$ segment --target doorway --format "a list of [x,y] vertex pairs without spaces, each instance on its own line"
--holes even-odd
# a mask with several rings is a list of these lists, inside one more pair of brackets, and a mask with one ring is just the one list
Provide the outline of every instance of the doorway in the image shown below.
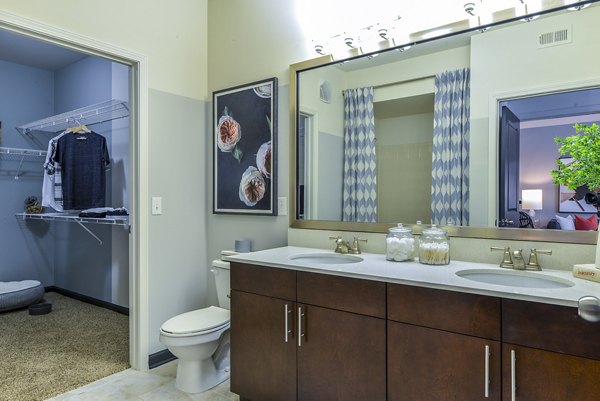
[[530,224],[537,228],[555,228],[556,216],[564,217],[574,214],[589,215],[596,212],[595,207],[585,204],[585,193],[575,192],[571,193],[553,183],[550,171],[556,168],[556,161],[560,156],[557,145],[553,138],[575,135],[574,123],[589,124],[600,122],[600,87],[589,87],[580,89],[508,99],[499,102],[499,135],[498,216],[497,225],[507,227],[523,227],[531,220]]
[[130,68],[129,104],[130,120],[129,133],[130,179],[131,177],[129,196],[130,213],[129,224],[130,231],[128,244],[129,254],[129,306],[130,310],[129,323],[129,360],[133,369],[148,370],[148,309],[147,300],[148,284],[147,270],[142,266],[147,266],[148,234],[148,188],[148,129],[147,125],[148,113],[147,56],[106,44],[38,22],[0,11],[0,29],[23,35],[29,38],[37,40],[123,64]]

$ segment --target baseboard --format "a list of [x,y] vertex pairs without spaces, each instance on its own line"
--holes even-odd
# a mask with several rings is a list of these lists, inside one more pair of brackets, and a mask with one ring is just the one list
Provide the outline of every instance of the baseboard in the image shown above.
[[45,288],[45,292],[55,292],[62,295],[84,302],[108,309],[125,315],[129,315],[129,308],[111,303],[106,301],[101,300],[69,290],[55,286],[49,286]]
[[178,359],[167,349],[160,351],[150,355],[148,360],[150,369],[157,367],[173,360]]

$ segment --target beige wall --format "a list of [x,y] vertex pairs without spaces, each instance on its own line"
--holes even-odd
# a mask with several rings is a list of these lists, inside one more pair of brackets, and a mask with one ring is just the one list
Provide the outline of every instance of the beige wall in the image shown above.
[[[307,51],[295,13],[294,1],[262,0],[243,1],[235,0],[209,0],[208,5],[208,12],[210,16],[208,23],[208,88],[210,92],[271,77],[277,77],[279,81],[278,168],[278,196],[286,198],[290,203],[289,194],[289,65],[316,56]],[[288,216],[252,216],[216,215],[211,213],[212,204],[208,205],[208,260],[218,258],[220,250],[233,248],[235,239],[246,238],[252,240],[254,251],[287,244]],[[210,165],[213,156],[210,150],[205,155]],[[207,192],[212,200],[212,186],[208,185]],[[213,287],[210,299],[216,301]]]
[[175,1],[157,0],[150,1],[132,0],[77,1],[73,0],[0,0],[0,9],[66,30],[147,55],[149,60],[149,87],[155,89],[192,98],[205,100],[207,93],[207,34],[206,30],[207,12],[207,0],[179,0]]

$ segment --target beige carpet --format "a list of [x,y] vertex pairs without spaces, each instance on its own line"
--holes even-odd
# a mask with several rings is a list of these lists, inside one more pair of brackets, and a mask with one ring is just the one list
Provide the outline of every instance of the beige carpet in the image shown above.
[[5,401],[33,401],[42,400],[73,389],[128,368],[128,316],[82,302],[51,292],[45,294],[45,300],[52,303],[52,312],[46,315],[30,316],[26,309],[4,313],[0,313],[0,400]]

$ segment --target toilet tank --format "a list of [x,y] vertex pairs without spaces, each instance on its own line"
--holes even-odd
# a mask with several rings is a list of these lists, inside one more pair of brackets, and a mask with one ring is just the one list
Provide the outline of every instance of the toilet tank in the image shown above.
[[215,276],[216,290],[218,298],[218,306],[226,309],[230,309],[230,263],[222,260],[212,260],[212,268],[211,270]]

